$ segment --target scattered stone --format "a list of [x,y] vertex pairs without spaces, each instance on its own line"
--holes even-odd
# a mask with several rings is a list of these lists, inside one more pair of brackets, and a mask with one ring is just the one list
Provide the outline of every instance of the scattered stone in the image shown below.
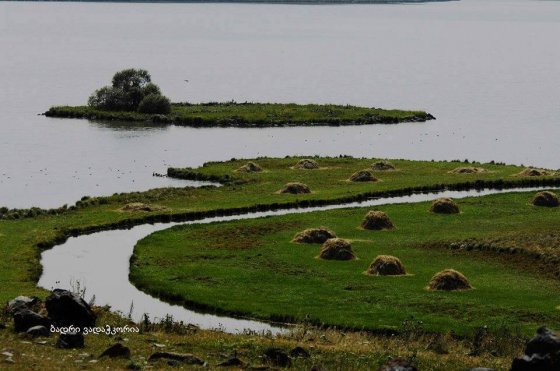
[[332,231],[324,227],[320,227],[318,228],[314,228],[306,229],[296,234],[292,241],[296,243],[323,243],[327,240],[332,238],[336,238],[336,234]]
[[234,356],[227,359],[227,360],[222,362],[217,365],[219,367],[238,367],[242,368],[245,366],[245,362]]
[[[126,365],[126,369],[131,370],[141,370],[143,366],[133,361],[131,361]],[[95,360],[96,362],[98,361],[96,360]]]
[[131,354],[130,350],[128,347],[124,346],[120,343],[115,343],[115,344],[106,349],[99,357],[100,358],[104,357],[115,358],[130,358]]
[[20,309],[33,309],[34,306],[39,303],[39,299],[36,297],[19,296],[9,301],[7,307],[8,312],[13,315],[17,311]]
[[129,203],[124,206],[120,209],[121,211],[130,212],[147,212],[160,211],[166,209],[164,206],[154,205],[150,205],[145,203],[137,202],[132,202],[134,203]]
[[46,299],[45,303],[49,316],[57,326],[70,326],[72,325],[81,328],[94,326],[96,321],[96,316],[91,309],[88,303],[78,295],[66,290],[60,289],[55,289],[50,296]]
[[310,159],[302,159],[297,162],[293,167],[295,169],[306,169],[304,170],[318,169],[319,167],[318,163],[314,160]]
[[450,173],[457,174],[476,174],[489,172],[486,169],[478,167],[474,167],[468,166],[470,167],[459,167],[451,171],[450,172]]
[[431,206],[430,211],[434,213],[447,214],[455,214],[459,213],[459,208],[455,201],[450,198],[438,198],[432,202]]
[[435,274],[431,279],[428,285],[429,290],[444,291],[466,290],[472,288],[467,279],[463,274],[453,269],[446,269],[442,271]]
[[37,326],[41,326],[50,327],[51,322],[48,318],[40,315],[27,308],[21,308],[13,314],[14,323],[14,328],[16,332],[26,332],[30,328]]
[[35,342],[35,344],[40,345],[46,345],[47,343],[47,341],[42,340],[44,341],[39,341]]
[[382,371],[418,371],[417,367],[410,362],[410,361],[403,359],[395,359],[387,362],[383,365],[381,366],[379,370]]
[[165,348],[166,346],[165,344],[155,343],[154,342],[153,346],[159,348]]
[[394,225],[387,215],[387,214],[381,211],[369,211],[366,215],[364,219],[361,224],[362,228],[369,230],[375,230],[394,229],[395,227]]
[[181,353],[169,352],[154,352],[148,359],[148,361],[156,361],[160,359],[173,360],[181,362],[186,364],[197,365],[204,365],[205,361],[191,354],[185,353],[186,354]]
[[30,328],[26,331],[27,334],[33,337],[46,337],[50,336],[50,332],[48,328],[44,326],[40,325],[36,326],[34,326]]
[[300,346],[297,346],[291,350],[290,353],[290,357],[295,358],[308,358],[310,357],[310,353],[307,350]]
[[558,196],[554,193],[550,191],[544,191],[536,193],[532,201],[532,204],[536,206],[553,207],[559,207],[560,203]]
[[344,239],[338,238],[334,238],[326,241],[322,246],[319,257],[322,259],[331,260],[351,260],[355,259],[355,257],[350,241]]
[[250,173],[258,172],[262,172],[263,170],[263,168],[254,162],[248,162],[248,163],[242,166],[235,171],[239,172]]
[[554,354],[560,352],[560,337],[552,331],[545,326],[543,326],[537,329],[536,335],[527,343],[525,350],[525,354],[528,355],[537,354],[541,355]]
[[291,182],[286,184],[282,190],[280,190],[280,193],[285,194],[306,194],[311,193],[311,192],[308,186],[302,183],[296,182]]
[[388,255],[378,255],[375,259],[370,265],[368,269],[368,273],[374,275],[380,276],[393,275],[405,275],[406,273],[405,268],[401,262],[397,257]]
[[351,176],[349,180],[353,182],[374,182],[378,180],[373,174],[371,171],[367,170],[363,170],[356,172]]
[[376,171],[386,171],[395,170],[395,166],[391,163],[387,161],[377,161],[379,162],[375,162],[372,166],[372,169]]
[[57,347],[63,349],[69,349],[84,348],[84,337],[82,333],[78,333],[74,333],[60,334],[56,344]]
[[288,355],[284,350],[280,348],[270,347],[265,352],[263,356],[265,360],[274,365],[280,367],[289,367],[291,364],[291,360]]
[[554,175],[554,172],[552,171],[541,169],[531,168],[527,168],[517,174],[519,176],[528,177],[549,176]]

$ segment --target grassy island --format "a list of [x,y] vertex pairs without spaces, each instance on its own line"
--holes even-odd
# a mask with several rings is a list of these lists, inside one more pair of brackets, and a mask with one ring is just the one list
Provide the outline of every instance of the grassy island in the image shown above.
[[421,111],[386,110],[384,109],[337,105],[259,103],[242,103],[229,102],[225,103],[203,103],[199,104],[179,103],[171,103],[171,112],[167,114],[158,114],[142,113],[135,111],[120,111],[104,110],[88,106],[71,107],[67,106],[52,107],[44,114],[49,117],[72,118],[82,118],[94,120],[143,121],[198,127],[271,127],[294,126],[324,126],[384,124],[394,124],[404,122],[421,122],[434,119],[431,114]]
[[[381,208],[393,221],[397,229],[377,232],[359,229],[366,210],[351,209],[188,228],[174,229],[148,237],[137,246],[132,280],[146,290],[166,297],[171,293],[181,300],[188,295],[193,304],[223,312],[244,313],[257,317],[302,320],[309,314],[308,322],[343,325],[352,328],[383,329],[380,319],[403,336],[386,338],[372,333],[309,329],[294,337],[273,340],[257,336],[235,336],[199,330],[189,336],[177,335],[175,326],[156,327],[130,339],[134,362],[144,362],[152,347],[147,339],[155,338],[170,350],[196,352],[215,366],[226,348],[255,364],[261,361],[263,346],[274,345],[289,349],[298,345],[315,347],[310,358],[294,361],[294,369],[308,369],[317,362],[328,368],[369,369],[394,356],[411,357],[424,369],[458,370],[483,364],[504,368],[521,349],[530,327],[542,323],[559,325],[553,304],[558,292],[554,267],[559,265],[554,246],[558,228],[557,208],[542,208],[529,204],[532,194],[521,193],[459,200],[460,214],[438,215],[428,212],[428,204],[395,205]],[[193,220],[213,216],[332,204],[446,189],[504,188],[538,186],[560,187],[560,177],[556,172],[494,163],[439,162],[354,158],[288,157],[212,162],[198,168],[169,169],[169,175],[187,179],[213,180],[222,184],[218,187],[156,189],[101,197],[85,197],[73,206],[50,210],[37,209],[19,210],[0,208],[0,300],[7,301],[19,295],[35,295],[44,298],[48,292],[35,286],[41,272],[40,252],[75,236],[152,222]],[[291,244],[294,233],[311,226],[327,226],[352,243],[357,259],[345,262],[317,260],[319,245]],[[14,358],[22,369],[41,362],[59,368],[64,366],[66,351],[54,349],[54,338],[43,345],[20,341],[6,317],[1,317],[0,347],[15,348],[28,355]],[[444,268],[455,268],[467,276],[474,290],[449,293],[424,291],[432,274]],[[475,327],[492,319],[500,320],[509,332],[513,320],[519,320],[520,336],[491,335],[481,353],[467,357]],[[375,254],[397,255],[410,275],[401,277],[372,277],[364,274]],[[106,337],[87,337],[86,352],[99,354],[115,340]],[[429,350],[427,346],[441,337],[450,348],[450,354],[443,357]],[[272,303],[288,303],[280,311],[268,304],[256,309],[248,297],[258,301],[268,292]],[[102,359],[95,367],[125,368],[128,360]],[[159,246],[170,255],[165,273],[153,246]],[[186,261],[205,254],[211,258],[192,271]],[[248,289],[243,302],[241,291],[230,288],[233,281]],[[180,247],[168,242],[171,235],[184,239]],[[331,310],[336,303],[353,308],[345,312]],[[455,326],[464,337],[449,335],[445,330]],[[495,356],[496,340],[508,347]],[[120,322],[109,314],[99,324]],[[212,277],[205,281],[185,287],[198,277]],[[492,314],[490,302],[504,312]],[[416,319],[398,323],[410,313]],[[263,289],[253,288],[260,276]],[[419,330],[416,322],[420,317],[425,325]],[[152,266],[146,264],[153,254]],[[297,193],[307,187],[309,193]],[[282,286],[282,280],[294,286]],[[210,292],[215,298],[202,296]]]

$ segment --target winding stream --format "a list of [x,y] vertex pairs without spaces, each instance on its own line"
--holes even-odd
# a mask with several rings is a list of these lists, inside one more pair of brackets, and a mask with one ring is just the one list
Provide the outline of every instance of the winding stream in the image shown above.
[[176,305],[168,304],[139,290],[128,280],[129,262],[136,242],[152,233],[177,225],[207,223],[265,217],[270,216],[354,207],[362,207],[403,203],[419,202],[432,200],[436,196],[458,198],[522,191],[533,191],[541,188],[534,188],[518,188],[503,190],[492,189],[464,191],[448,191],[410,195],[401,197],[372,199],[367,201],[317,207],[261,212],[231,216],[206,218],[194,221],[169,223],[143,224],[130,229],[106,231],[70,238],[64,243],[42,253],[41,263],[43,267],[43,273],[37,285],[46,289],[61,288],[73,289],[79,283],[82,288],[86,288],[85,296],[88,301],[94,294],[96,305],[110,305],[113,310],[127,314],[131,311],[133,319],[138,320],[146,313],[153,319],[162,318],[170,314],[174,320],[194,324],[206,329],[218,329],[231,333],[250,331],[276,334],[287,331],[287,328],[256,321],[201,313]]

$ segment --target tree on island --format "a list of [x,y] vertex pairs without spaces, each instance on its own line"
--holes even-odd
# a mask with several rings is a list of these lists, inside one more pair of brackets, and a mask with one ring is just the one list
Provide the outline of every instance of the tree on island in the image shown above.
[[95,91],[90,97],[88,101],[88,105],[97,109],[113,111],[137,111],[142,113],[159,114],[167,114],[171,112],[171,104],[169,99],[161,94],[159,87],[155,84],[151,82],[151,77],[148,71],[141,69],[134,69],[130,68],[116,73],[113,77],[112,82],[112,86],[106,86]]

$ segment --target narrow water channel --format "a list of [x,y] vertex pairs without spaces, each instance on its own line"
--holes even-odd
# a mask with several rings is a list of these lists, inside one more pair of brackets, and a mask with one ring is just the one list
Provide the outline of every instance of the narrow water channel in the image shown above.
[[42,253],[41,263],[43,267],[43,273],[37,285],[46,289],[61,288],[74,289],[78,284],[86,289],[85,296],[88,301],[94,294],[96,305],[110,305],[113,310],[127,314],[131,312],[133,319],[138,320],[146,313],[153,319],[162,318],[170,314],[174,320],[196,325],[205,329],[218,329],[231,333],[240,333],[246,331],[277,334],[288,330],[288,328],[257,321],[201,313],[176,305],[166,303],[139,290],[128,279],[130,258],[137,241],[152,233],[177,225],[196,224],[257,218],[270,216],[354,207],[363,207],[392,204],[429,201],[436,197],[451,197],[456,199],[475,196],[525,191],[534,191],[543,188],[538,188],[518,188],[503,190],[492,189],[464,191],[446,191],[434,193],[417,194],[400,197],[373,199],[368,201],[318,207],[262,212],[223,217],[215,217],[186,222],[145,224],[128,229],[106,231],[70,238],[64,243]]

